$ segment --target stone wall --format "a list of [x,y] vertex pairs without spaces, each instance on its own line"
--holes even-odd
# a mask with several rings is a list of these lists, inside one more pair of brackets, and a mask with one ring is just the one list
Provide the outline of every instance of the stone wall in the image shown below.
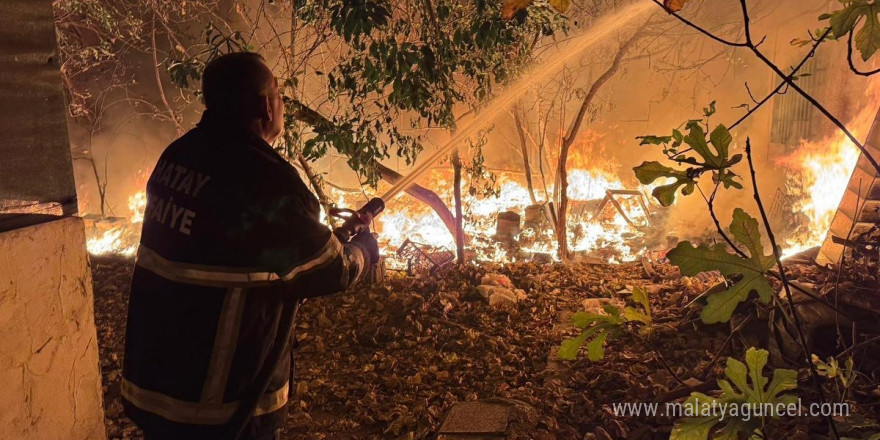
[[85,247],[84,229],[81,218],[69,217],[16,230],[0,233],[0,351],[0,440],[101,440],[105,438],[102,405],[102,394],[93,306],[92,283]]

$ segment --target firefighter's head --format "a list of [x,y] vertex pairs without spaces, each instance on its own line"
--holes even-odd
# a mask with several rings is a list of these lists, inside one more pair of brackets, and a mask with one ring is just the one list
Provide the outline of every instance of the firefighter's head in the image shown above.
[[272,142],[283,132],[283,105],[276,79],[262,56],[256,53],[241,52],[223,55],[210,62],[205,68],[202,79],[202,90],[206,108],[212,116],[231,124],[238,124],[254,132],[268,142]]

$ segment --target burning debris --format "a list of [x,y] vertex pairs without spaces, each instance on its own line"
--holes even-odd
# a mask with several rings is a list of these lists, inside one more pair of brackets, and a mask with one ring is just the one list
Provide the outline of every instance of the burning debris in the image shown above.
[[[641,239],[650,228],[645,227],[650,224],[648,202],[641,191],[624,189],[623,184],[607,172],[596,170],[572,170],[575,183],[568,188],[573,205],[569,220],[569,237],[574,253],[584,255],[594,254],[603,261],[631,261],[647,249],[647,241]],[[497,262],[525,260],[556,261],[556,249],[552,202],[532,203],[528,189],[508,175],[500,174],[499,195],[495,197],[462,196],[466,216],[464,230],[469,239],[468,246],[478,261]],[[454,248],[453,236],[431,210],[403,199],[389,204],[389,211],[378,219],[378,230],[381,238],[398,247],[407,239],[437,247]],[[438,183],[441,189],[449,180],[442,170],[434,170],[429,179]],[[448,193],[440,192],[441,198],[452,202],[451,188]]]
[[416,274],[432,274],[442,268],[446,267],[452,263],[455,257],[454,253],[444,248],[438,248],[427,245],[416,243],[407,238],[397,251],[396,256],[405,262],[405,270],[408,275],[412,276]]
[[[773,198],[787,199],[789,225],[784,225],[783,231],[789,231],[784,251],[785,255],[792,255],[812,247],[820,245],[825,238],[843,196],[846,192],[849,181],[859,159],[859,150],[842,132],[836,131],[822,139],[810,142],[804,140],[794,152],[777,161],[790,171],[786,176],[785,193]],[[871,128],[875,118],[880,97],[880,83],[873,81],[869,85],[866,95],[872,101],[860,109],[848,124],[854,135],[858,138],[864,139]]]
[[[652,199],[645,197],[645,188],[628,189],[607,171],[576,169],[569,172],[572,183],[569,189],[572,206],[569,224],[571,248],[576,258],[588,257],[600,261],[633,261],[649,250],[670,248],[664,225],[667,210],[650,207]],[[509,175],[500,174],[498,197],[483,197],[467,194],[462,198],[466,213],[465,232],[469,238],[467,250],[478,261],[499,262],[525,260],[548,263],[557,260],[552,217],[553,202],[532,203],[528,189]],[[780,159],[779,163],[797,172],[789,176],[788,192],[778,190],[771,202],[774,221],[783,222],[779,230],[788,231],[786,254],[817,245],[824,236],[836,208],[836,202],[857,157],[857,149],[838,135],[820,142],[802,145],[800,152]],[[390,203],[387,212],[377,219],[377,229],[383,242],[383,254],[389,258],[389,268],[415,273],[421,269],[442,267],[454,259],[454,238],[433,211],[402,195]],[[94,255],[116,254],[130,256],[135,253],[146,202],[145,191],[137,191],[128,198],[128,216],[102,218],[87,215],[88,249]],[[448,170],[434,169],[428,179],[436,182],[439,195],[448,203],[453,203]],[[338,206],[356,206],[358,194],[330,188],[329,193]],[[856,119],[856,127],[867,127],[873,113],[865,110]],[[833,146],[829,149],[819,148],[823,141]]]
[[[650,226],[650,213],[647,205],[645,196],[642,192],[633,190],[614,190],[608,189],[605,196],[600,203],[594,214],[594,218],[608,218],[607,214],[603,212],[609,204],[615,208],[617,212],[626,222],[629,225],[636,228]],[[641,213],[634,213],[631,208],[631,202],[634,198],[641,210]],[[615,196],[619,197],[623,196],[624,202],[619,201]],[[635,223],[633,217],[642,221],[639,224]],[[627,209],[623,208],[626,204]]]
[[125,217],[102,217],[94,215],[84,216],[88,236],[86,246],[91,255],[120,255],[130,257],[135,254],[140,237],[140,229],[143,222],[147,199],[145,191],[138,191],[130,196],[128,200],[129,215]]
[[511,211],[498,212],[496,226],[495,239],[499,241],[513,240],[519,235],[521,224],[521,216],[515,212]]
[[[624,189],[620,182],[603,170],[572,170],[573,183],[569,190],[574,206],[569,223],[572,248],[576,255],[590,255],[603,261],[631,261],[648,248],[642,239],[650,222],[646,199],[641,191]],[[552,203],[533,204],[526,188],[510,176],[502,175],[498,197],[480,197],[468,194],[464,198],[466,218],[464,229],[469,238],[468,251],[478,261],[498,262],[524,260],[551,262],[557,260],[553,224],[551,220]],[[383,246],[383,254],[389,258],[389,268],[417,272],[423,267],[442,267],[454,259],[454,238],[445,225],[429,208],[400,195],[390,203],[386,212],[375,221]],[[88,250],[95,255],[117,254],[131,256],[136,250],[146,202],[145,192],[138,191],[128,198],[128,217],[106,218],[90,217]],[[359,194],[330,187],[329,193],[340,207],[357,206]],[[440,189],[448,186],[448,176],[444,170],[433,170],[430,178],[438,183],[440,196],[451,204],[453,191]]]

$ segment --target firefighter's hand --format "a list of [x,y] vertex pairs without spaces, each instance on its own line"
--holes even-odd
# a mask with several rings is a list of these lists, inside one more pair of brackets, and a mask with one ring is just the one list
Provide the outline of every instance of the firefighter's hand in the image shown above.
[[377,241],[370,231],[364,231],[354,235],[349,242],[359,247],[368,261],[365,262],[368,267],[378,262],[379,258],[379,250]]

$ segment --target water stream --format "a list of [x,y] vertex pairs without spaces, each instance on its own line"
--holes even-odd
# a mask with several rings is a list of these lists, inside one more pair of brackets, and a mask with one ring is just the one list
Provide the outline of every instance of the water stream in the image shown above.
[[587,50],[598,43],[604,41],[614,32],[640,19],[651,9],[656,7],[650,0],[641,0],[623,8],[616,12],[600,19],[582,34],[571,39],[565,44],[545,56],[534,69],[512,84],[468,120],[466,124],[461,124],[449,140],[411,170],[409,174],[393,186],[381,197],[386,202],[408,187],[435,163],[448,154],[451,149],[459,145],[476,132],[490,124],[497,116],[508,109],[534,85],[549,78],[560,70],[570,61],[580,56]]

